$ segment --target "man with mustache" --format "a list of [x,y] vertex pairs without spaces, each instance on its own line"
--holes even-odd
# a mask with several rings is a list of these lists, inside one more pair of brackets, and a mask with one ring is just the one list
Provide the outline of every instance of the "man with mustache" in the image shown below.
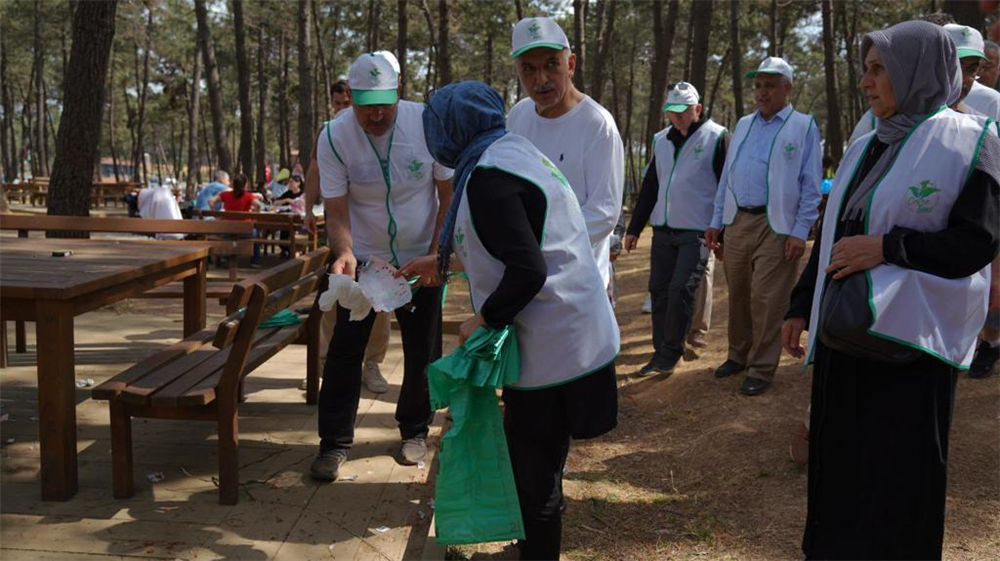
[[[793,87],[793,72],[787,62],[777,57],[768,57],[748,77],[753,79],[756,112],[740,119],[733,134],[717,193],[711,225],[706,231],[705,240],[710,249],[721,250],[729,291],[729,357],[714,373],[719,379],[747,371],[740,389],[741,394],[752,396],[762,394],[771,384],[781,353],[780,329],[788,306],[789,294],[796,281],[797,264],[805,249],[805,241],[818,216],[822,154],[818,129],[813,117],[795,111],[787,101]],[[725,226],[725,244],[719,233]]]
[[523,18],[513,29],[512,42],[515,71],[522,87],[529,96],[516,104],[507,115],[507,131],[526,137],[555,165],[568,181],[582,209],[595,259],[606,288],[611,278],[610,238],[620,216],[624,183],[624,150],[622,141],[612,115],[596,101],[577,90],[572,81],[576,67],[576,56],[570,52],[569,41],[560,26],[550,17]]
[[[437,239],[444,215],[450,205],[452,170],[435,163],[426,146],[423,127],[423,104],[399,100],[397,63],[392,55],[382,51],[359,55],[348,71],[352,105],[320,130],[316,156],[327,221],[328,240],[334,260],[329,273],[356,276],[357,265],[374,257],[389,262],[407,277],[419,276],[410,305],[394,310],[400,327],[404,358],[404,373],[395,416],[403,442],[395,459],[402,465],[416,465],[426,455],[426,438],[433,415],[430,406],[425,366],[441,355],[441,290],[437,272]],[[338,305],[336,325],[328,349],[319,401],[319,452],[310,469],[313,478],[335,481],[351,447],[362,382],[362,362],[376,316],[373,310],[361,321],[349,321],[350,311]]]

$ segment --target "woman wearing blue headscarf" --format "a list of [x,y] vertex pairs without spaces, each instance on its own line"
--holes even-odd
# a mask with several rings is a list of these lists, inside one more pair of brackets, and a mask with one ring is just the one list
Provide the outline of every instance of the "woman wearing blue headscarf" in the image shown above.
[[571,439],[593,438],[609,431],[617,424],[617,398],[614,363],[619,347],[619,332],[590,244],[581,210],[574,194],[558,169],[524,137],[506,133],[502,100],[497,93],[481,82],[460,82],[434,92],[423,115],[427,146],[438,163],[456,169],[455,194],[441,233],[439,264],[444,279],[454,254],[465,268],[476,315],[459,328],[462,342],[478,328],[514,325],[521,357],[518,383],[503,390],[505,431],[527,539],[518,542],[519,559],[558,559],[561,537],[562,473]]

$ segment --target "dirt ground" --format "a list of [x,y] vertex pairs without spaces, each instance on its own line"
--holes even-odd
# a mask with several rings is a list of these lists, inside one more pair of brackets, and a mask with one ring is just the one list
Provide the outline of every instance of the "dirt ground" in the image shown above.
[[[684,363],[667,378],[639,379],[634,375],[651,356],[649,316],[639,313],[647,292],[649,232],[645,233],[638,250],[618,261],[620,297],[617,314],[622,330],[622,351],[617,362],[620,385],[619,427],[601,439],[573,442],[564,483],[568,507],[563,519],[563,560],[801,559],[801,534],[806,512],[806,470],[789,460],[789,440],[806,416],[811,379],[801,362],[784,355],[771,390],[753,399],[738,394],[741,376],[718,380],[711,371],[726,358],[727,289],[721,262],[716,266],[713,316],[708,345],[698,360]],[[962,375],[959,380],[950,443],[948,503],[944,558],[955,561],[1000,559],[1000,376],[973,381]],[[496,545],[452,549],[453,557],[461,558],[475,551],[497,550]]]

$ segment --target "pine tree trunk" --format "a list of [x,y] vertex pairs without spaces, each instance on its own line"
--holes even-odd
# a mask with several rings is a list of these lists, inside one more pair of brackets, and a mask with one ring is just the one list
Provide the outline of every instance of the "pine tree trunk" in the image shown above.
[[[151,0],[146,0],[147,20],[143,54],[142,73],[140,78],[137,61],[136,77],[137,81],[136,88],[139,93],[136,133],[137,141],[134,158],[142,161],[142,179],[148,182],[149,178],[145,155],[144,132],[146,102],[148,98],[149,82],[148,77],[150,52],[152,48],[152,30],[153,20]],[[136,166],[133,180],[138,182],[138,166]]]
[[44,57],[41,27],[42,23],[41,6],[42,0],[35,0],[34,37],[34,55],[35,65],[34,98],[33,102],[36,112],[34,123],[35,128],[33,141],[36,155],[38,160],[38,173],[43,176],[49,175],[45,142],[45,110],[46,102],[44,94]]
[[437,65],[438,71],[437,83],[439,88],[452,82],[451,65],[449,50],[449,43],[450,11],[449,0],[438,0],[438,13],[439,17],[438,30],[438,52],[437,50],[438,61]]
[[199,110],[201,103],[200,87],[201,75],[201,66],[197,47],[194,53],[192,75],[189,98],[188,133],[188,169],[187,186],[189,199],[193,197],[197,186],[200,181],[200,167],[197,130],[199,126]]
[[651,90],[647,108],[647,121],[644,133],[644,146],[646,154],[650,154],[652,137],[660,128],[662,121],[662,106],[664,102],[664,95],[671,58],[672,49],[679,9],[679,0],[673,0],[669,2],[666,21],[663,20],[662,8],[663,4],[660,0],[651,0],[651,16],[653,20],[654,39],[654,49],[651,64]]
[[208,86],[209,100],[213,129],[213,137],[217,155],[218,168],[227,171],[233,171],[232,156],[225,142],[224,120],[221,94],[221,86],[219,74],[215,58],[215,51],[208,19],[206,0],[194,0],[198,31],[198,41],[202,54]]
[[108,97],[108,139],[115,181],[120,182],[121,180],[116,146],[115,127],[115,97],[113,89],[114,85],[114,64],[109,64],[108,73],[109,75],[105,92]]
[[607,5],[605,17],[604,27],[602,31],[594,68],[594,72],[590,95],[596,102],[601,103],[603,96],[605,65],[611,45],[614,29],[617,0],[607,0]]
[[732,63],[732,84],[734,96],[734,112],[735,120],[739,120],[744,113],[743,88],[742,84],[743,74],[742,66],[743,52],[739,32],[739,23],[740,11],[739,0],[730,0],[730,33],[733,55],[731,59]]
[[698,3],[697,8],[694,12],[694,24],[691,69],[688,80],[703,96],[706,91],[709,42],[711,33],[712,14],[715,1],[711,0]]
[[250,83],[250,70],[246,45],[246,37],[243,7],[243,0],[232,0],[232,4],[234,24],[234,38],[236,55],[240,117],[240,141],[238,155],[238,169],[250,177],[254,177],[253,144],[253,128]]
[[397,44],[396,53],[400,66],[399,80],[400,86],[400,97],[405,99],[408,79],[407,67],[408,53],[408,31],[407,0],[397,0]]
[[257,62],[258,80],[258,100],[256,154],[256,168],[257,172],[256,179],[257,184],[264,181],[266,173],[266,153],[265,149],[266,141],[265,133],[266,109],[268,90],[268,78],[265,72],[265,54],[268,50],[263,31],[262,25],[258,29],[258,58]]
[[778,19],[777,0],[771,0],[769,11],[769,26],[768,39],[769,43],[767,52],[769,57],[778,56],[778,35],[777,31],[778,25]]
[[3,168],[2,178],[4,182],[12,181],[15,175],[13,167],[14,159],[11,145],[13,125],[13,113],[9,95],[9,85],[7,77],[7,55],[6,32],[1,32],[0,37],[0,106],[4,112],[0,124],[0,158]]
[[[316,36],[315,39],[321,72],[323,78],[324,94],[322,98],[325,102],[324,110],[325,120],[329,120],[332,115],[332,105],[331,92],[332,82],[328,64],[323,46],[324,42],[324,38],[319,23],[319,19],[317,11],[317,2],[311,3],[313,27]],[[319,96],[317,96],[316,103],[319,104]],[[263,36],[259,35],[259,41],[261,41]],[[260,76],[264,75],[261,71]],[[401,62],[401,65],[405,64]]]
[[[104,87],[115,28],[116,0],[108,0],[103,2],[81,2],[76,8],[73,21],[73,38],[70,57],[69,71],[64,78],[63,112],[56,140],[56,154],[47,201],[48,215],[70,215],[87,216],[89,212],[95,153],[99,149]],[[51,232],[48,237],[77,236],[80,233]]]
[[[436,84],[437,62],[437,50],[435,42],[432,41],[428,48],[427,65],[427,69],[425,87],[428,91]],[[428,5],[427,0],[421,0],[420,7],[426,23],[428,32],[428,36],[432,38],[436,36],[435,31],[434,20]]]
[[576,66],[573,81],[578,90],[585,90],[586,47],[585,42],[585,6],[589,0],[573,0],[573,43],[572,47],[576,57]]
[[279,81],[277,95],[278,93],[279,129],[279,149],[280,151],[279,162],[281,168],[286,168],[290,166],[289,143],[290,145],[288,126],[288,105],[287,100],[288,78],[288,52],[284,30],[281,30],[279,37]]
[[838,163],[842,158],[844,141],[841,126],[840,104],[837,89],[836,78],[834,28],[834,22],[832,0],[822,0],[822,29],[824,53],[824,68],[826,76],[827,125],[826,136],[826,145],[832,158]]
[[298,133],[299,162],[302,166],[304,171],[310,163],[314,132],[312,90],[312,66],[310,61],[311,49],[311,0],[299,0],[298,17],[298,60],[299,96]]

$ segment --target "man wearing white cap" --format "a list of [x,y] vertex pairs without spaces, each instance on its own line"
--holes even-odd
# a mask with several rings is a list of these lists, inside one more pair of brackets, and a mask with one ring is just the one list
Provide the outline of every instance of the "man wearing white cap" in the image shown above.
[[[410,306],[394,311],[400,326],[404,356],[404,375],[395,415],[403,441],[396,459],[402,465],[415,465],[425,456],[428,427],[433,415],[429,403],[425,366],[441,355],[441,291],[436,272],[437,239],[444,213],[450,204],[452,170],[435,163],[426,146],[422,122],[423,104],[398,100],[398,72],[395,58],[385,52],[362,54],[348,70],[353,105],[320,130],[317,155],[329,242],[334,258],[330,273],[355,276],[358,263],[377,257],[399,268],[401,275],[421,277]],[[350,311],[338,305],[336,326],[328,350],[319,402],[320,451],[310,470],[314,478],[335,481],[353,442],[355,420],[360,394],[362,361],[376,315],[373,311],[362,321],[349,321]]]
[[978,79],[982,68],[988,59],[985,53],[985,45],[981,33],[972,27],[956,24],[948,24],[943,26],[956,45],[960,65],[962,72],[962,95],[960,99],[966,106],[979,113],[995,120],[1000,120],[1000,93],[979,83]]
[[[819,131],[812,117],[795,111],[787,100],[793,86],[792,68],[780,57],[768,57],[747,77],[753,79],[756,111],[740,119],[734,132],[717,193],[711,225],[706,232],[706,242],[711,249],[722,248],[729,293],[729,357],[714,373],[720,378],[748,371],[739,391],[745,395],[758,395],[770,387],[781,353],[780,330],[788,304],[789,294],[796,280],[797,264],[805,248],[805,241],[817,217],[822,173]],[[724,244],[720,231],[725,228]]]
[[611,281],[610,238],[620,214],[624,184],[624,147],[612,115],[593,99],[577,90],[572,81],[576,64],[576,56],[570,52],[569,41],[560,26],[550,17],[523,18],[514,28],[512,36],[512,54],[517,75],[521,85],[528,95],[512,108],[507,117],[507,130],[528,139],[552,162],[567,179],[582,209],[594,254],[605,285]]
[[695,296],[705,271],[709,254],[703,237],[711,222],[715,199],[726,153],[725,128],[709,119],[702,119],[702,107],[696,87],[686,82],[680,82],[670,87],[664,108],[671,125],[653,136],[653,151],[625,239],[625,250],[634,250],[647,221],[653,226],[649,288],[652,297],[653,357],[638,373],[643,376],[671,373],[684,354],[685,337],[691,325],[695,304]]

